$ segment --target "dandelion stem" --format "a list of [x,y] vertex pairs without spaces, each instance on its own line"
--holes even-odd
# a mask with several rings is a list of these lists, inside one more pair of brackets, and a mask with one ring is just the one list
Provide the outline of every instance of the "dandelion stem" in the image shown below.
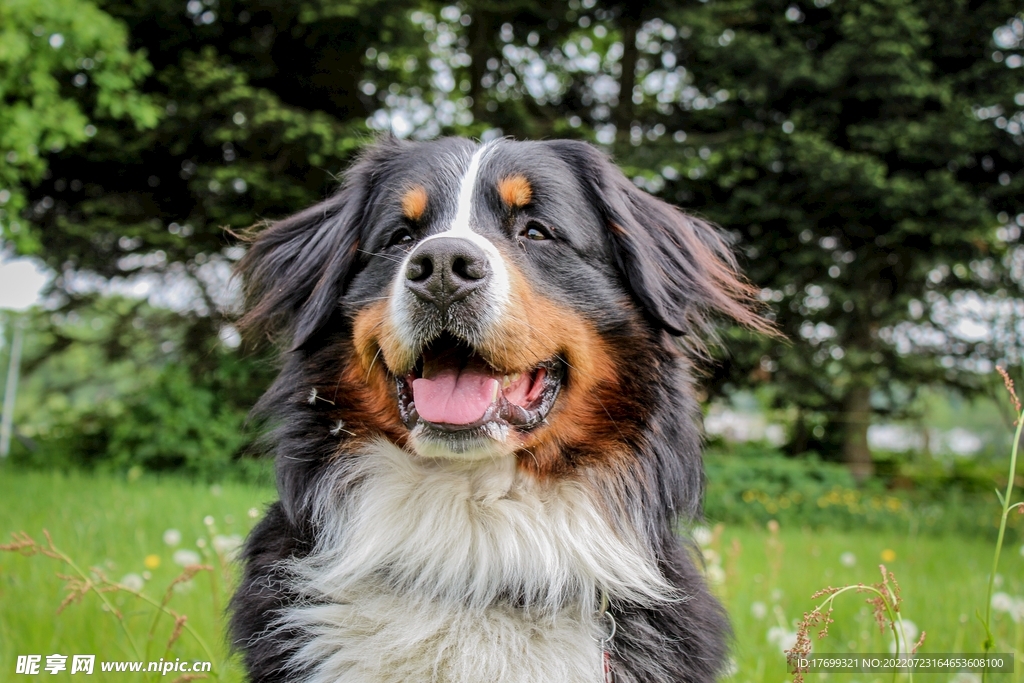
[[[984,648],[986,655],[994,646],[994,639],[991,632],[992,597],[997,570],[1004,538],[1007,521],[1010,511],[1020,506],[1024,503],[1011,504],[1019,446],[1024,428],[1024,410],[1019,413],[1012,446],[1008,479],[1005,493],[1002,497],[1002,513],[993,560],[993,564],[988,583],[984,626],[986,633]],[[982,683],[986,681],[987,671],[982,672]]]
[[80,576],[89,586],[89,590],[95,593],[106,607],[117,620],[136,656],[141,658],[142,654],[123,618],[120,613],[107,597],[80,567],[75,563],[71,557],[56,547],[48,531],[44,529],[43,532],[48,542],[50,551]]
[[[184,629],[191,635],[200,646],[208,657],[208,661],[212,662],[216,661],[214,654],[204,639],[186,621],[183,625]],[[125,589],[127,591],[146,602],[155,607],[161,612],[165,613],[176,619],[178,615],[171,610],[167,608],[165,604],[161,604],[149,596],[143,593],[131,590]],[[212,672],[216,678],[217,676],[216,672]]]

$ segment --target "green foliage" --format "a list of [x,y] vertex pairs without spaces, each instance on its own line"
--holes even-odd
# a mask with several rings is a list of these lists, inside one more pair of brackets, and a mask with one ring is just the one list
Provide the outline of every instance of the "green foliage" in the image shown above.
[[149,97],[137,91],[138,84],[153,71],[142,50],[130,50],[125,26],[88,0],[8,0],[0,5],[0,187],[0,226],[4,227],[0,235],[15,242],[22,253],[34,253],[43,249],[38,237],[23,228],[18,216],[26,206],[26,190],[44,177],[51,155],[82,144],[96,133],[95,119],[103,119],[121,126],[127,119],[137,131],[155,126],[160,114]]
[[111,466],[126,469],[137,466],[153,471],[179,470],[185,473],[208,477],[227,474],[240,450],[247,440],[244,429],[245,411],[231,405],[221,403],[218,396],[208,387],[194,385],[187,369],[177,365],[169,365],[148,389],[129,403],[124,413],[109,426],[109,440],[106,453]]
[[70,467],[123,471],[134,469],[157,471],[175,470],[203,479],[252,478],[264,469],[247,448],[253,436],[245,427],[245,416],[270,379],[271,369],[252,358],[243,358],[215,343],[204,348],[188,348],[187,330],[176,313],[148,306],[144,301],[113,297],[94,297],[49,314],[40,313],[29,320],[25,351],[26,380],[21,388],[16,415],[18,441],[12,451],[14,462],[40,468]]
[[[867,429],[871,414],[897,415],[906,409],[921,384],[944,383],[977,390],[985,383],[976,373],[992,361],[1019,355],[1016,335],[984,340],[964,339],[943,326],[951,300],[967,289],[1001,299],[1020,291],[1020,281],[1009,278],[1011,261],[1018,248],[997,237],[997,229],[1021,211],[1024,152],[1017,95],[1024,87],[1018,71],[995,59],[994,30],[1015,18],[1020,8],[1013,2],[960,3],[889,0],[855,3],[805,3],[729,0],[688,7],[663,18],[690,28],[688,37],[671,41],[693,89],[690,102],[663,114],[647,91],[633,122],[645,132],[661,122],[666,131],[685,130],[684,159],[670,159],[679,146],[666,138],[619,152],[639,168],[656,169],[670,161],[677,179],[665,179],[662,194],[703,212],[736,234],[746,258],[744,266],[793,346],[736,337],[719,381],[740,386],[770,380],[779,403],[826,417],[821,436],[796,435],[794,451],[814,448],[834,458],[839,445]],[[998,126],[980,107],[1005,113]]]
[[[978,467],[962,463],[952,472],[908,468],[897,472],[889,480],[877,479],[864,486],[856,483],[847,468],[839,464],[821,461],[816,457],[793,459],[770,447],[746,444],[725,452],[715,449],[706,457],[707,479],[705,514],[710,521],[761,525],[775,518],[781,525],[813,528],[870,529],[935,533],[994,534],[1000,518],[993,504],[992,483],[998,470],[990,466]],[[1023,528],[1019,520],[1010,518],[1010,532],[1016,536]]]

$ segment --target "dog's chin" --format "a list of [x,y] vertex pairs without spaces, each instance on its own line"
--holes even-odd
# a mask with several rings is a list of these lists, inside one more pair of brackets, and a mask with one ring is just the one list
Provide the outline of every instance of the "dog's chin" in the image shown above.
[[416,454],[425,458],[458,460],[465,461],[489,461],[502,459],[512,455],[518,447],[508,429],[503,429],[492,423],[486,426],[464,432],[449,432],[438,429],[428,424],[420,423],[410,432],[410,445]]
[[500,458],[514,454],[522,440],[521,436],[544,424],[557,399],[566,377],[565,364],[557,358],[547,359],[522,368],[496,368],[493,362],[464,341],[450,335],[443,335],[423,348],[412,368],[405,372],[394,373],[399,414],[410,432],[410,443],[414,451],[422,457],[455,459],[468,461]]

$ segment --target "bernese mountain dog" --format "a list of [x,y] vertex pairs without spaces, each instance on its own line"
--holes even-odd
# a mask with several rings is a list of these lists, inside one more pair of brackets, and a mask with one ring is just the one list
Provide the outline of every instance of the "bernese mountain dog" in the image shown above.
[[369,682],[648,683],[713,681],[726,663],[729,628],[723,609],[709,591],[684,526],[700,516],[703,479],[699,410],[692,381],[695,354],[715,318],[729,318],[754,329],[769,329],[756,307],[756,290],[739,275],[731,251],[713,227],[639,190],[596,148],[578,141],[411,142],[388,138],[371,145],[350,169],[334,197],[257,232],[239,266],[246,304],[240,325],[252,338],[271,339],[281,348],[281,373],[254,410],[267,425],[267,446],[274,453],[279,496],[246,541],[243,575],[232,602],[231,635],[254,682]]

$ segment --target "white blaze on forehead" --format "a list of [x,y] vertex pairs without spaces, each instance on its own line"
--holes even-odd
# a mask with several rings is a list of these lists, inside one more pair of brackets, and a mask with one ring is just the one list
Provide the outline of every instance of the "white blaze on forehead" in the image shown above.
[[447,233],[473,233],[470,224],[474,191],[476,186],[482,159],[490,148],[490,144],[486,144],[476,151],[471,158],[469,166],[461,181],[457,203],[457,209],[455,218]]
[[448,230],[429,237],[424,241],[440,237],[460,237],[470,241],[483,250],[487,258],[492,272],[491,281],[485,291],[492,304],[492,319],[496,319],[509,299],[509,277],[504,261],[500,253],[491,241],[473,230],[472,225],[472,208],[482,164],[486,156],[492,151],[494,143],[487,143],[480,147],[472,156],[467,170],[460,183],[454,220],[450,224]]
[[[472,154],[467,168],[459,183],[454,216],[447,224],[447,229],[424,238],[417,247],[428,241],[444,237],[466,239],[482,250],[487,258],[491,273],[490,282],[478,291],[488,301],[482,309],[480,332],[499,320],[509,300],[510,292],[509,274],[503,258],[493,242],[477,232],[472,227],[473,203],[482,166],[494,146],[494,142],[483,145]],[[403,260],[393,283],[390,307],[397,331],[408,345],[414,345],[417,337],[407,304],[414,295],[403,283],[410,258],[418,251],[415,247]]]

